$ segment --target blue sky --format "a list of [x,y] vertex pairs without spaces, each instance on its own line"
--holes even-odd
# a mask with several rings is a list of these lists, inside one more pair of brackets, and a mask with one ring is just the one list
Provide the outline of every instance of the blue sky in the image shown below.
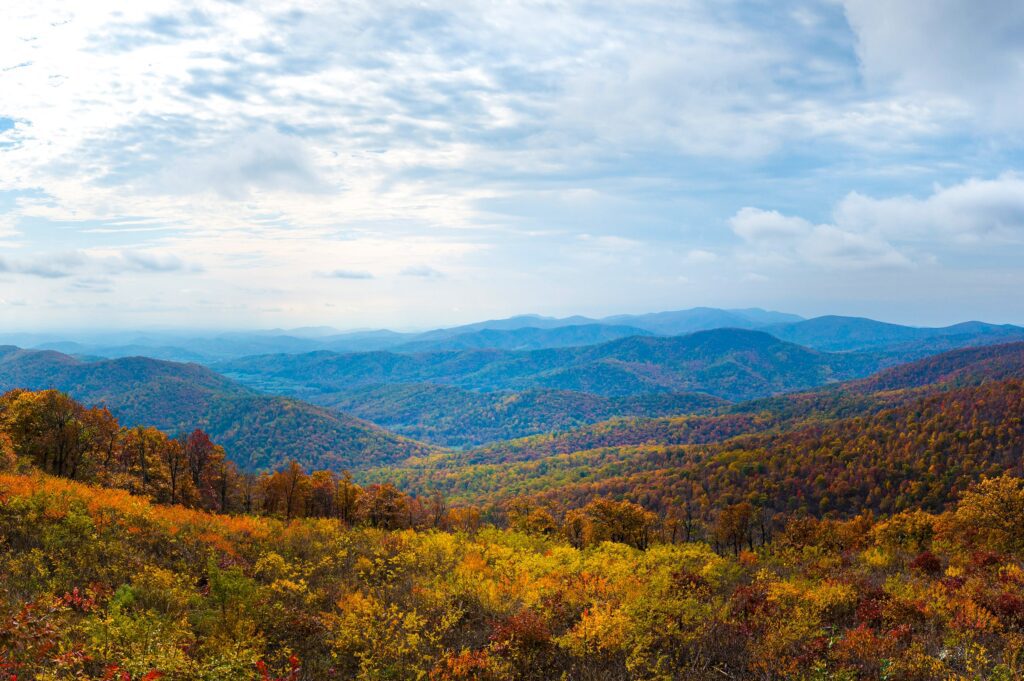
[[1014,0],[689,0],[621,2],[229,2],[13,1],[0,11],[0,323],[9,329],[306,326],[418,328],[521,313],[600,315],[698,306],[761,306],[805,314],[858,314],[911,323],[944,323],[971,318],[1024,323],[1024,4]]

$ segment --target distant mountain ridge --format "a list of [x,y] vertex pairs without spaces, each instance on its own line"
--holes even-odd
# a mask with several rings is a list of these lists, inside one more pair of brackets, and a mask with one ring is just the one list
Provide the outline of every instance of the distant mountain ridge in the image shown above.
[[[83,356],[112,358],[136,355],[152,356],[173,361],[193,361],[207,364],[256,354],[301,353],[323,350],[338,352],[362,352],[391,349],[412,352],[431,350],[493,347],[512,349],[535,349],[589,344],[629,335],[645,334],[672,335],[721,327],[754,328],[768,324],[798,321],[800,316],[752,308],[740,310],[721,310],[713,308],[693,308],[688,310],[637,315],[619,315],[598,319],[578,315],[562,318],[522,315],[421,332],[397,332],[384,329],[340,332],[329,327],[310,327],[210,334],[160,333],[156,332],[103,334],[89,338],[70,339],[46,334],[0,334],[0,342],[38,349],[50,349]],[[560,330],[566,327],[589,327],[589,332],[578,330],[579,338],[572,339],[572,332]],[[538,334],[536,330],[547,330],[549,334]],[[522,336],[533,336],[524,342]]]
[[590,345],[632,336],[653,335],[650,331],[631,326],[591,323],[546,328],[540,327],[525,327],[503,330],[488,328],[451,335],[428,337],[420,336],[415,340],[390,347],[391,352],[431,352],[468,349],[486,349],[527,350]]
[[678,335],[719,328],[759,329],[769,325],[800,322],[803,318],[797,315],[763,310],[759,308],[737,309],[725,309],[698,307],[687,310],[636,315],[620,315],[604,318],[601,323],[630,325],[660,335]]
[[874,357],[849,354],[831,355],[804,348],[756,330],[718,329],[674,337],[633,336],[591,346],[524,351],[486,350],[408,354],[385,352],[342,354],[321,351],[302,355],[271,355],[246,358],[217,364],[215,368],[255,388],[301,396],[347,391],[360,387],[392,383],[434,383],[481,391],[549,389],[585,392],[608,397],[669,392],[703,392],[732,401],[816,386],[832,381],[866,375],[878,366]]
[[882,322],[865,318],[829,315],[790,323],[765,326],[763,330],[781,339],[823,351],[845,351],[890,350],[918,356],[971,345],[1002,343],[1014,340],[1024,340],[1024,328],[1011,325],[998,325],[975,321],[960,323],[945,327],[914,327]]
[[326,326],[208,334],[146,332],[142,333],[114,333],[71,339],[42,334],[0,334],[0,342],[36,349],[50,349],[82,357],[122,357],[140,355],[169,360],[211,364],[253,355],[276,354],[299,354],[323,350],[340,353],[387,351],[408,353],[474,349],[528,350],[589,345],[633,335],[671,336],[721,328],[735,328],[767,331],[778,338],[814,349],[833,352],[861,351],[890,352],[896,360],[914,359],[960,347],[1024,340],[1024,327],[971,322],[936,328],[903,326],[864,318],[829,315],[805,320],[797,315],[755,308],[731,309],[700,307],[683,310],[592,318],[578,315],[561,318],[532,315],[521,315],[420,332],[397,332],[384,329],[341,332]]
[[848,389],[865,392],[912,389],[935,384],[972,385],[988,381],[996,381],[1012,378],[1024,377],[1024,342],[1010,343],[967,348],[949,351],[923,359],[889,368],[870,377],[851,383]]

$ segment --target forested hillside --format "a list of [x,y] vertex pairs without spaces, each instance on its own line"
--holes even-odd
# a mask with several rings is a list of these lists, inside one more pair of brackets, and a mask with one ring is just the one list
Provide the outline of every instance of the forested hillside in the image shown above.
[[[1024,673],[1024,547],[1018,535],[1024,512],[1024,343],[950,352],[851,382],[666,418],[625,418],[459,451],[431,451],[346,474],[283,461],[258,475],[235,467],[216,440],[197,429],[174,438],[153,427],[120,424],[105,408],[85,406],[56,391],[10,392],[0,399],[0,545],[0,669],[19,678],[320,680],[325,679],[594,679],[1015,679]],[[21,371],[75,371],[88,363],[52,355],[17,357]],[[155,389],[138,372],[146,362],[103,368],[142,396]],[[195,368],[197,383],[210,391],[231,390],[231,383]],[[268,429],[287,422],[287,414],[268,412]],[[152,368],[173,386],[173,365]]]
[[[123,429],[103,410],[88,410],[56,392],[6,394],[0,405],[0,668],[10,679],[319,681],[325,679],[545,680],[555,678],[624,681],[628,679],[1015,679],[1024,674],[1024,549],[1019,530],[1024,514],[1024,484],[1019,477],[997,477],[963,488],[941,514],[912,509],[882,518],[860,513],[847,520],[820,519],[799,509],[767,520],[748,500],[723,507],[702,527],[679,501],[657,514],[630,503],[598,498],[573,508],[540,505],[529,499],[509,500],[495,528],[475,508],[449,505],[442,496],[410,497],[387,485],[361,487],[325,471],[308,475],[295,466],[227,486],[222,451],[200,433],[175,441],[150,428]],[[928,417],[928,429],[959,424]]]
[[725,400],[701,393],[653,393],[634,396],[608,397],[575,391],[553,390],[531,390],[517,393],[501,392],[481,392],[427,383],[367,386],[339,394],[328,394],[310,397],[318,403],[360,417],[409,437],[445,446],[462,447],[510,439],[532,434],[559,431],[620,416],[700,413],[729,404]]
[[1024,355],[1021,343],[956,352],[879,373],[872,378],[814,392],[782,396],[739,405],[721,414],[655,419],[616,420],[551,435],[537,436],[407,462],[399,467],[366,471],[364,480],[390,479],[409,491],[438,490],[457,499],[495,506],[515,496],[533,495],[542,503],[574,507],[607,495],[632,500],[662,512],[680,504],[703,523],[726,505],[749,501],[770,516],[778,512],[846,516],[870,509],[883,514],[913,508],[941,510],[962,490],[987,475],[1024,474]]
[[521,390],[542,388],[581,391],[606,396],[619,396],[658,392],[703,392],[730,400],[745,399],[790,390],[803,389],[871,373],[879,360],[865,355],[819,353],[777,339],[762,332],[726,328],[677,337],[632,337],[590,346],[522,352],[480,350],[405,355],[382,352],[348,355],[321,352],[297,355],[256,356],[219,364],[214,368],[250,385],[286,391],[302,396],[349,390],[355,387],[393,383],[435,383],[477,390]]
[[230,457],[243,467],[257,469],[273,467],[292,457],[308,467],[343,469],[387,462],[427,453],[431,448],[401,437],[352,416],[285,397],[259,394],[199,365],[173,363],[139,357],[96,361],[84,361],[52,351],[27,351],[9,347],[0,348],[0,390],[19,388],[65,390],[87,405],[103,404],[128,425],[146,424],[177,434],[202,427],[226,447]]

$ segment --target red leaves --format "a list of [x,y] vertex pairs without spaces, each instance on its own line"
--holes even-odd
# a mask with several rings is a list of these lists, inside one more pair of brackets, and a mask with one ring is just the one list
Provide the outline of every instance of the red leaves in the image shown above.
[[736,618],[747,623],[760,615],[768,608],[767,595],[762,587],[752,585],[750,586],[740,586],[736,588],[731,597],[731,611]]
[[910,563],[910,568],[930,576],[937,575],[942,569],[942,564],[940,559],[931,552],[926,550],[917,555]]
[[[129,672],[116,665],[109,665],[106,669],[103,681],[133,681],[133,680]],[[134,681],[157,681],[165,676],[163,672],[156,670],[151,670]]]
[[526,610],[501,620],[494,624],[490,638],[495,645],[495,649],[502,652],[517,648],[541,646],[545,645],[551,640],[551,633],[547,624],[542,616],[530,610]]
[[1024,598],[1014,593],[1008,592],[1004,592],[998,596],[993,604],[993,609],[998,617],[1005,623],[1018,627],[1024,627]]
[[998,554],[990,551],[978,550],[971,554],[971,565],[978,568],[984,568],[998,565],[1000,561]]
[[889,596],[880,590],[870,594],[860,602],[856,609],[855,620],[860,626],[877,627],[883,625],[884,615],[884,609],[886,602],[890,600]]
[[708,581],[700,575],[683,568],[673,573],[672,578],[673,585],[681,591],[688,594],[705,594],[710,593],[711,586]]
[[81,593],[78,587],[74,587],[71,593],[66,593],[58,600],[63,605],[81,612],[90,612],[97,609],[97,604],[94,596]]
[[126,671],[122,669],[117,665],[108,665],[105,670],[101,681],[131,681],[130,674]]
[[859,677],[870,678],[877,676],[880,661],[893,654],[895,641],[892,637],[879,634],[865,623],[855,628],[847,631],[842,638],[837,641],[831,655],[845,667],[857,670]]
[[289,668],[285,675],[281,676],[276,676],[272,674],[267,664],[262,660],[257,661],[256,666],[257,670],[260,674],[261,681],[298,681],[301,668],[300,662],[297,656],[293,654],[287,660]]

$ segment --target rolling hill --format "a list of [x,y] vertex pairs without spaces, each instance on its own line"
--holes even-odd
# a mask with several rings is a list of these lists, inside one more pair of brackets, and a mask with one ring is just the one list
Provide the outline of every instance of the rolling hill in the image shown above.
[[252,387],[305,398],[330,393],[344,393],[374,384],[431,383],[481,391],[550,389],[583,392],[609,397],[676,392],[702,392],[728,400],[738,400],[819,386],[834,381],[867,375],[877,368],[878,359],[867,355],[821,353],[779,340],[763,332],[735,329],[721,329],[674,337],[630,337],[592,346],[524,351],[488,350],[410,354],[383,352],[347,354],[324,352],[249,357],[217,364],[214,368]]
[[764,326],[764,330],[781,339],[819,350],[832,352],[845,351],[883,350],[896,354],[905,359],[913,359],[955,348],[1024,340],[1024,328],[1011,325],[997,325],[980,322],[966,322],[945,327],[915,327],[887,323],[861,317],[824,316],[797,322]]
[[728,404],[725,400],[700,393],[662,393],[612,398],[580,392],[553,390],[532,390],[519,393],[470,391],[454,387],[425,383],[369,386],[337,395],[324,395],[314,398],[317,403],[363,418],[405,436],[443,446],[464,447],[540,433],[563,430],[620,416],[647,416],[699,413]]
[[806,393],[780,396],[730,408],[728,412],[699,416],[649,419],[617,419],[555,434],[542,435],[414,460],[386,469],[366,469],[359,474],[364,481],[393,480],[412,493],[435,489],[460,501],[500,506],[508,500],[525,494],[539,503],[576,507],[606,496],[629,499],[661,512],[691,501],[704,511],[746,501],[782,512],[850,516],[867,509],[887,514],[914,508],[941,510],[950,506],[957,493],[986,476],[1024,475],[1024,343],[957,351],[883,371],[869,378]]
[[292,457],[306,466],[338,470],[394,461],[431,452],[429,447],[404,438],[354,417],[289,398],[259,394],[197,364],[181,364],[139,357],[92,361],[85,361],[51,351],[32,351],[0,346],[0,390],[58,388],[87,404],[105,404],[121,421],[129,425],[145,423],[173,433],[201,427],[227,448],[229,456],[245,469],[275,468]]

